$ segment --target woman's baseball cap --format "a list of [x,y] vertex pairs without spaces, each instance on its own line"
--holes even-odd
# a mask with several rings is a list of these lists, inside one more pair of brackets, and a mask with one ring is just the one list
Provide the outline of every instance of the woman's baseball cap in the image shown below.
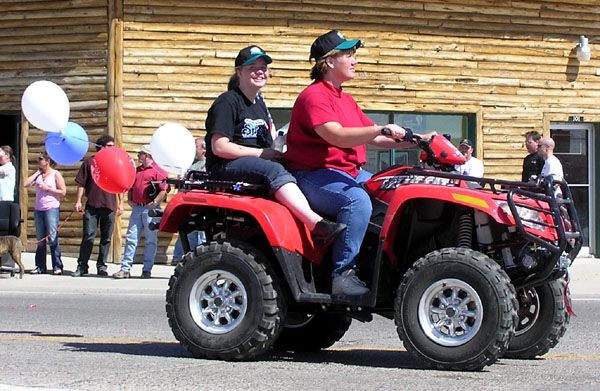
[[241,50],[235,60],[235,67],[249,65],[253,63],[260,58],[263,58],[266,62],[268,64],[272,63],[272,60],[270,56],[268,56],[264,50],[257,46],[253,45],[245,48]]
[[332,50],[336,49],[339,50],[344,50],[356,48],[363,46],[362,41],[357,39],[349,40],[346,37],[336,30],[332,30],[327,33],[320,36],[312,43],[309,60],[314,58],[316,62]]

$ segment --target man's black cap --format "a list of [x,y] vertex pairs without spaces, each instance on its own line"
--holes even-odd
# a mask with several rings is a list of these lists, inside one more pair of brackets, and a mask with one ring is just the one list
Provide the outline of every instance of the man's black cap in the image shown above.
[[468,139],[462,139],[459,144],[459,146],[464,145],[470,147],[472,147],[472,144],[470,140]]
[[342,34],[335,30],[332,30],[327,33],[320,36],[314,41],[311,47],[310,56],[309,60],[314,58],[316,62],[332,50],[336,49],[340,50],[344,50],[362,47],[362,41],[357,39],[350,40],[346,39]]

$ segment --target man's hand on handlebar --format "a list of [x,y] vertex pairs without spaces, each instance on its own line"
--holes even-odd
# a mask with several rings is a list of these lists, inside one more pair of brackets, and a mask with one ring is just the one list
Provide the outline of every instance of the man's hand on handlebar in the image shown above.
[[398,142],[405,141],[412,141],[404,139],[407,136],[411,136],[412,132],[395,124],[387,124],[381,129],[381,134],[394,140]]

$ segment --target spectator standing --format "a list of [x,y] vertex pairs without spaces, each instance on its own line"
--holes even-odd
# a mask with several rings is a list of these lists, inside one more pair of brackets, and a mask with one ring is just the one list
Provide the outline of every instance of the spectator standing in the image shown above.
[[37,247],[35,257],[35,261],[36,267],[29,272],[32,274],[41,274],[46,272],[46,242],[49,243],[51,257],[54,276],[62,274],[63,264],[62,262],[58,238],[58,226],[60,219],[60,199],[65,196],[66,192],[65,182],[60,172],[54,169],[55,163],[48,155],[45,151],[38,156],[38,169],[35,173],[28,177],[24,183],[24,187],[35,186],[36,198],[34,215],[36,231]]
[[7,145],[0,147],[0,201],[14,201],[14,194],[16,179],[16,170],[14,166],[15,159],[13,151],[11,147]]
[[540,177],[544,178],[548,176],[552,175],[558,179],[564,179],[563,167],[559,159],[555,156],[553,152],[555,147],[555,143],[552,138],[544,137],[539,140],[538,147],[538,154],[542,157],[544,161],[544,165],[540,174]]
[[[203,138],[195,138],[196,152],[195,159],[188,171],[199,171],[203,172],[206,171],[205,167],[206,159],[205,155],[206,151],[206,145]],[[206,242],[206,237],[204,231],[193,231],[188,234],[188,241],[191,249],[195,249],[200,244]],[[172,263],[175,265],[181,261],[183,257],[183,247],[179,235],[175,244]]]
[[537,179],[540,175],[544,164],[544,160],[538,153],[538,144],[542,136],[536,131],[530,131],[525,134],[525,146],[529,154],[523,159],[522,178],[522,182],[528,182],[534,177]]
[[[108,276],[106,260],[110,247],[114,227],[115,215],[122,212],[122,203],[117,203],[117,196],[101,189],[93,179],[91,168],[94,155],[83,161],[74,181],[78,184],[74,210],[83,214],[83,231],[76,271],[72,273],[72,277],[79,277],[88,274],[88,263],[98,228],[100,229],[100,236],[99,249],[96,267],[98,276]],[[108,135],[104,135],[96,140],[96,151],[100,151],[102,148],[114,146],[114,138]],[[85,192],[86,199],[85,210],[82,206],[82,198]]]
[[[124,252],[120,271],[112,275],[113,278],[120,279],[129,278],[139,240],[143,231],[145,239],[143,265],[141,278],[150,278],[156,252],[158,232],[149,228],[152,219],[147,213],[152,209],[160,209],[160,204],[166,197],[170,187],[164,182],[167,178],[167,173],[154,162],[151,154],[150,145],[144,145],[138,152],[139,165],[136,170],[136,175],[134,183],[128,194],[128,202],[132,209],[126,234],[126,241],[124,247]],[[155,195],[147,189],[152,187],[152,182],[158,182],[159,191]]]
[[[351,95],[342,90],[342,83],[354,79],[356,62],[355,52],[363,43],[359,40],[349,40],[337,31],[333,30],[318,37],[311,46],[310,59],[316,60],[309,76],[315,81],[301,92],[293,106],[287,138],[287,149],[285,160],[300,188],[316,212],[324,215],[335,216],[337,223],[346,225],[347,229],[336,238],[333,247],[332,294],[338,296],[360,296],[370,291],[364,282],[360,280],[355,270],[356,259],[371,217],[372,207],[370,197],[361,185],[373,175],[362,168],[366,161],[366,143],[383,148],[396,148],[409,147],[410,143],[397,143],[394,139],[401,139],[409,132],[395,124],[377,125],[360,109]],[[386,127],[389,131],[389,137],[384,135]]]
[[459,172],[462,175],[470,176],[475,177],[483,177],[484,173],[484,167],[483,162],[472,155],[473,151],[472,142],[468,139],[463,139],[459,144],[458,148],[461,153],[465,156],[466,160],[465,164],[459,165],[455,165],[455,170]]

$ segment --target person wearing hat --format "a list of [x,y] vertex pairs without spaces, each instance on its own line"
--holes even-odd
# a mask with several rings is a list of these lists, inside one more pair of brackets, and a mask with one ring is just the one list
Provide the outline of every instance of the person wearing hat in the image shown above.
[[168,174],[153,161],[150,145],[143,145],[138,151],[138,157],[140,164],[136,169],[136,174],[134,182],[128,193],[128,202],[132,209],[126,234],[126,239],[120,271],[111,276],[116,279],[122,279],[131,277],[131,270],[140,237],[143,231],[145,240],[144,244],[143,263],[141,278],[150,278],[157,247],[157,238],[158,232],[149,228],[152,218],[147,213],[152,209],[160,209],[160,204],[165,198],[170,189],[166,182]]
[[473,156],[473,147],[471,141],[468,139],[464,139],[460,141],[458,148],[461,153],[465,156],[466,162],[461,165],[455,165],[455,170],[462,175],[470,176],[475,177],[483,177],[484,173],[484,166],[482,161]]
[[263,184],[268,188],[269,194],[286,207],[309,228],[313,240],[328,242],[345,229],[345,225],[332,222],[324,219],[310,208],[308,202],[296,184],[296,180],[279,162],[282,158],[282,153],[274,149],[271,131],[274,126],[271,116],[260,92],[269,80],[269,72],[268,65],[273,61],[260,46],[252,45],[240,50],[235,60],[235,72],[228,83],[228,91],[220,95],[212,104],[206,117],[206,164],[207,170],[212,178]]
[[334,241],[333,252],[332,294],[336,296],[360,296],[369,292],[368,287],[356,276],[355,265],[357,256],[371,217],[372,207],[370,198],[361,185],[373,175],[361,168],[366,162],[366,144],[387,148],[408,147],[410,143],[398,141],[411,133],[396,124],[377,125],[360,109],[352,96],[342,90],[342,84],[355,78],[357,61],[355,57],[355,51],[363,45],[358,39],[348,39],[338,31],[332,30],[320,36],[312,43],[309,60],[316,60],[309,75],[315,81],[300,93],[293,107],[287,138],[287,151],[284,157],[287,166],[298,181],[298,185],[308,199],[310,204],[318,213],[329,216],[336,216],[337,222],[345,224],[348,228]]

